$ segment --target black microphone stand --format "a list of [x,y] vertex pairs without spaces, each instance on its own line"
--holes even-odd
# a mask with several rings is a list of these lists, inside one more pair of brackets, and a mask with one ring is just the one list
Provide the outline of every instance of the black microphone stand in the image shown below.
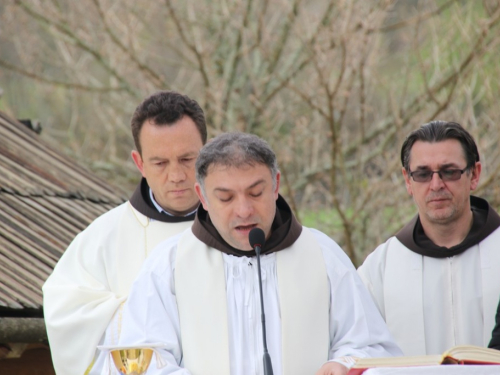
[[[263,359],[264,371],[264,375],[273,375],[273,370],[270,356],[268,352],[266,334],[265,317],[263,300],[262,283],[261,270],[260,259],[261,245],[257,244],[252,244],[255,250],[257,258],[258,273],[259,283],[260,299],[261,309],[261,316],[262,328],[263,342],[264,352]],[[264,233],[260,228],[255,228],[251,231],[260,230],[262,233],[262,237],[265,238]]]

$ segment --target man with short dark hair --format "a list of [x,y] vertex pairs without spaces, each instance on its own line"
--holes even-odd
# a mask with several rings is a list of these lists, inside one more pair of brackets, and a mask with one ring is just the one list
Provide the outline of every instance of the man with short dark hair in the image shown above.
[[399,355],[400,351],[393,342],[380,316],[349,259],[338,245],[323,233],[299,225],[285,199],[278,195],[280,176],[275,155],[267,143],[256,136],[240,133],[229,133],[216,137],[201,149],[196,165],[196,191],[201,203],[193,227],[159,245],[145,264],[134,284],[123,315],[123,329],[119,346],[154,347],[161,359],[149,367],[148,374],[181,374],[250,375],[263,373],[263,344],[259,284],[256,255],[249,242],[249,232],[260,227],[265,237],[261,256],[263,305],[265,312],[268,349],[275,374],[294,375],[314,374],[323,375],[344,375],[355,357]]
[[96,350],[98,344],[116,344],[120,333],[121,315],[120,308],[128,295],[130,287],[142,264],[153,248],[161,241],[174,235],[191,226],[199,203],[194,187],[196,158],[207,137],[206,125],[203,112],[197,102],[176,92],[162,91],[149,96],[138,106],[132,118],[131,125],[136,148],[132,153],[132,157],[143,177],[129,201],[100,216],[75,238],[63,255],[43,287],[44,299],[44,314],[54,366],[57,374],[68,375],[99,374],[106,356]]
[[483,199],[469,195],[478,185],[481,172],[481,162],[474,138],[461,126],[454,122],[433,121],[412,132],[406,139],[401,150],[402,171],[408,192],[413,198],[418,210],[418,215],[400,231],[368,256],[358,272],[370,292],[396,341],[406,355],[441,354],[452,346],[464,344],[487,346],[494,325],[495,311],[500,291],[500,251],[497,251],[500,240],[500,218],[493,208]]

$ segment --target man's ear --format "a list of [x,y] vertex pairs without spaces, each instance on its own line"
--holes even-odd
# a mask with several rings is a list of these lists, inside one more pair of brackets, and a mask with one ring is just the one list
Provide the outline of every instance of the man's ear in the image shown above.
[[480,173],[481,175],[482,167],[481,162],[476,162],[474,167],[472,168],[471,169],[471,180],[470,189],[471,191],[476,189],[479,183]]
[[281,175],[279,171],[278,170],[276,177],[276,186],[274,191],[275,199],[278,199],[280,184],[280,177]]
[[141,173],[143,177],[146,177],[144,173],[144,169],[143,162],[142,158],[140,154],[137,150],[133,150],[131,153],[132,158],[135,164]]
[[199,183],[197,181],[194,186],[195,188],[196,193],[203,207],[207,212],[208,210],[208,205],[206,200],[203,194],[202,189]]
[[408,173],[404,167],[402,167],[402,173],[404,177],[405,181],[406,188],[409,195],[411,196],[413,195],[411,183],[410,178],[411,180],[411,178]]

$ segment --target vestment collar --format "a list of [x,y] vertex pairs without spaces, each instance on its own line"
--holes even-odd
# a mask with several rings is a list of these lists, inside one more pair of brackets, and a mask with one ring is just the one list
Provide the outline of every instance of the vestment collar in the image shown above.
[[[276,214],[271,229],[271,234],[262,249],[262,254],[268,254],[288,248],[297,240],[301,233],[302,227],[295,217],[286,201],[280,195],[276,202]],[[201,241],[207,245],[225,253],[237,256],[246,256],[250,257],[256,255],[254,250],[250,251],[243,251],[230,246],[220,235],[212,223],[208,212],[200,205],[198,209],[192,229],[194,235]]]
[[181,222],[190,221],[194,220],[195,216],[195,212],[186,216],[174,216],[159,212],[156,208],[151,200],[149,192],[150,188],[145,178],[142,178],[141,181],[132,195],[129,201],[134,208],[142,214],[152,219],[163,222],[176,223]]
[[463,252],[482,241],[500,226],[500,217],[487,201],[479,197],[471,196],[470,199],[473,216],[473,224],[469,233],[463,241],[459,244],[450,248],[443,247],[435,245],[425,234],[419,218],[418,214],[403,228],[396,234],[396,238],[410,250],[421,255],[437,258],[443,258],[455,256]]

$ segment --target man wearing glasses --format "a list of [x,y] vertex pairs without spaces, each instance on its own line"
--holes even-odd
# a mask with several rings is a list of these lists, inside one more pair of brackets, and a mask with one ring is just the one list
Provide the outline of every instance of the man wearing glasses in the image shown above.
[[358,272],[371,294],[397,343],[406,355],[441,354],[452,346],[465,344],[481,346],[488,346],[495,322],[495,314],[500,292],[500,218],[486,200],[469,195],[478,185],[481,172],[480,158],[474,139],[461,125],[452,122],[433,121],[410,133],[403,144],[401,151],[402,171],[408,193],[413,197],[419,213],[405,227],[369,255]]

